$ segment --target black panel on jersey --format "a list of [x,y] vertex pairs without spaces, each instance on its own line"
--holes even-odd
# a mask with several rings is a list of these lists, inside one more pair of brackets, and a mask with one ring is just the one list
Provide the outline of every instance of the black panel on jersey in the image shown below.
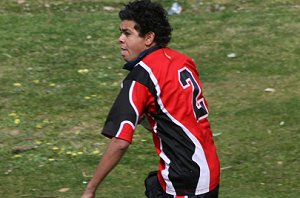
[[134,126],[135,124],[137,119],[135,110],[133,108],[130,103],[128,94],[132,83],[132,81],[124,81],[123,83],[123,87],[120,91],[120,92],[115,101],[109,113],[103,129],[102,134],[112,137],[115,136],[118,131],[120,126],[119,125],[122,121],[126,120],[130,121]]
[[162,140],[162,145],[163,151],[170,160],[171,161],[169,171],[169,178],[172,182],[173,185],[176,190],[176,194],[181,195],[194,195],[197,185],[199,177],[200,171],[198,164],[192,160],[193,156],[195,152],[195,145],[185,133],[182,128],[173,123],[167,115],[157,115],[161,117],[157,121],[157,131],[158,135]]
[[127,80],[136,81],[142,84],[148,88],[151,93],[152,93],[155,98],[157,98],[157,96],[155,86],[152,81],[149,74],[142,66],[138,65],[128,74],[128,75],[125,80],[125,81]]
[[[149,89],[150,92],[155,99],[156,102],[157,100],[157,92],[155,88],[155,86],[152,80],[151,79],[149,74],[142,66],[138,65],[128,74],[124,81],[136,81],[142,84]],[[160,109],[159,106],[157,104],[157,109],[161,110]]]

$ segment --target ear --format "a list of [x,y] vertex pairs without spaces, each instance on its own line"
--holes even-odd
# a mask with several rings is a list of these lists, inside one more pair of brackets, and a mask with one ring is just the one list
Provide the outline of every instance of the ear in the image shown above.
[[154,44],[155,34],[154,32],[148,32],[145,36],[145,44],[148,48],[149,47]]

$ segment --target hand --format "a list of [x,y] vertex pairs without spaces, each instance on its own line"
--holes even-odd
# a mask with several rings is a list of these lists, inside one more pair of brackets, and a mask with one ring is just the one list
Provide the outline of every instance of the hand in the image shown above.
[[94,174],[92,179],[91,180],[88,184],[81,198],[95,198],[95,196],[97,188],[101,183],[106,176],[118,163],[122,157],[125,153],[130,143],[124,140],[116,138],[112,138],[112,139],[101,159]]
[[95,198],[95,192],[90,190],[86,189],[82,196],[80,197],[83,198]]

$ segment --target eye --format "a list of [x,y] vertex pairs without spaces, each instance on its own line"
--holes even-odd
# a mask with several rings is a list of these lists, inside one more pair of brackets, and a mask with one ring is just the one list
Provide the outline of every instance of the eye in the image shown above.
[[128,36],[132,34],[128,31],[124,30],[120,30],[120,35],[125,34],[123,35]]
[[123,34],[127,36],[131,35],[130,32],[126,31],[122,32],[125,33]]

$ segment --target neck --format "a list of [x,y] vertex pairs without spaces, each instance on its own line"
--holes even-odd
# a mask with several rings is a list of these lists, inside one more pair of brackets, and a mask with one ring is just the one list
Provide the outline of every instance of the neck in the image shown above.
[[127,62],[123,67],[123,69],[125,69],[131,71],[135,66],[138,62],[139,62],[145,57],[149,54],[156,50],[161,48],[160,46],[154,45],[151,47],[150,47],[141,53],[137,58]]

